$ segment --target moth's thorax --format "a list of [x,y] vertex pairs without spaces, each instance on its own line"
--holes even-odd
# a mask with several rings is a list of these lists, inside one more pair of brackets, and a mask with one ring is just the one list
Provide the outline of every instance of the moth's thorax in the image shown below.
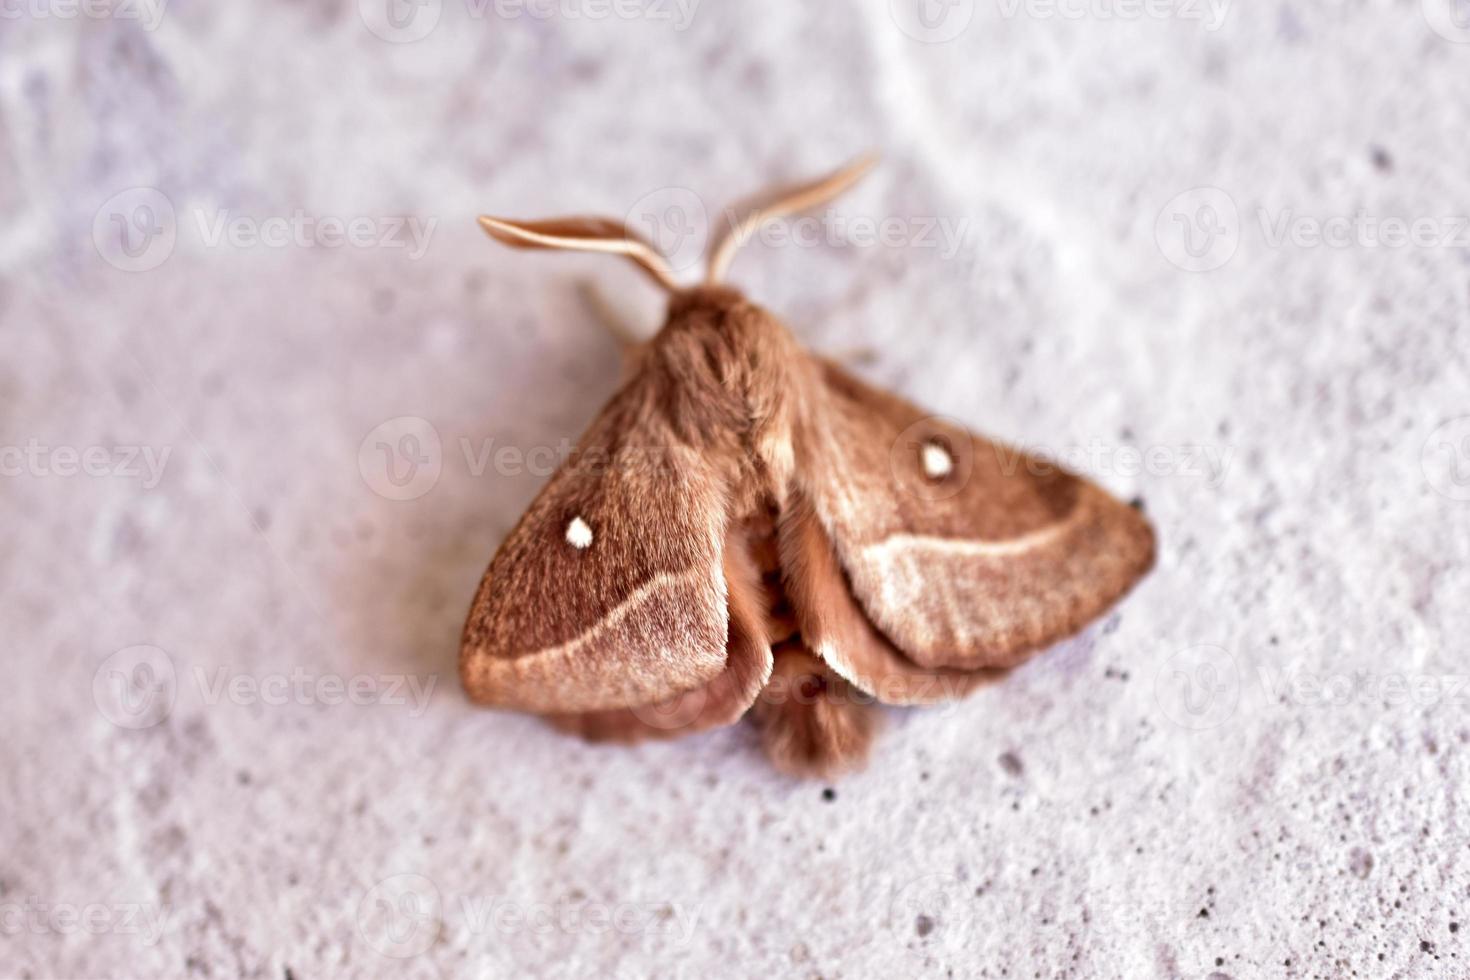
[[658,373],[674,416],[691,443],[728,461],[733,471],[731,489],[741,511],[752,510],[763,499],[783,500],[793,469],[792,440],[811,370],[810,359],[780,319],[745,299],[737,290],[722,286],[701,286],[673,296],[666,323],[650,344],[647,368]]

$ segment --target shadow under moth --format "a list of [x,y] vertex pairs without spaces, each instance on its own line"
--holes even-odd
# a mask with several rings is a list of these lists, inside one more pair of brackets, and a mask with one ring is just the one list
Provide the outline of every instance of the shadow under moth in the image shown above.
[[922,705],[962,697],[1102,614],[1153,566],[1155,537],[1143,515],[1080,476],[981,437],[860,380],[837,362],[805,350],[778,318],[721,282],[737,247],[766,223],[825,202],[850,186],[872,165],[867,159],[823,179],[763,195],[730,210],[711,245],[706,282],[685,289],[659,250],[614,219],[586,218],[520,221],[481,217],[489,235],[510,246],[607,252],[630,258],[670,294],[666,321],[652,340],[631,347],[628,378],[500,546],[473,600],[463,634],[459,672],[475,702],[545,715],[558,728],[595,740],[633,741],[693,733],[753,717],[772,763],[791,774],[829,776],[864,763],[884,705]]

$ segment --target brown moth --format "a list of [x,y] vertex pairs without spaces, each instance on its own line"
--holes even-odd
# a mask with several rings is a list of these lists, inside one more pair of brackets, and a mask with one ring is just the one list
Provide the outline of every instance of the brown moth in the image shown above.
[[1079,476],[976,435],[858,379],[837,363],[805,350],[777,318],[720,281],[738,246],[765,222],[827,201],[856,181],[872,164],[864,161],[825,178],[732,209],[712,248],[706,283],[683,289],[662,254],[617,221],[593,217],[524,222],[482,216],[481,225],[496,240],[521,247],[602,251],[629,257],[670,293],[667,320],[654,338],[633,349],[630,376],[504,541],[477,591],[465,625],[460,661],[463,686],[478,703],[542,714],[559,728],[596,740],[632,741],[707,730],[753,714],[771,762],[788,774],[831,775],[865,761],[882,705],[921,705],[962,696],[1097,618],[1153,566],[1155,536],[1140,513]]

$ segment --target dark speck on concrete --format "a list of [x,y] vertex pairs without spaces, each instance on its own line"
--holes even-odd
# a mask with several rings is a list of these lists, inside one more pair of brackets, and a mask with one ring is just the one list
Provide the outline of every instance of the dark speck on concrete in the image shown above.
[[1024,766],[1021,759],[1013,752],[1008,751],[1001,754],[998,758],[998,763],[1003,770],[1009,775],[1013,777],[1018,777],[1022,775],[1024,771]]
[[1374,867],[1374,859],[1371,853],[1361,848],[1354,848],[1349,857],[1349,869],[1358,879],[1366,879]]
[[926,937],[933,931],[934,925],[933,919],[926,915],[920,915],[916,918],[915,925],[916,933],[921,938]]
[[1390,172],[1393,168],[1393,158],[1386,149],[1380,146],[1375,145],[1370,148],[1371,159],[1374,167],[1381,172]]
[[829,787],[822,790],[822,799],[827,802],[835,801],[836,797],[836,793],[834,789]]

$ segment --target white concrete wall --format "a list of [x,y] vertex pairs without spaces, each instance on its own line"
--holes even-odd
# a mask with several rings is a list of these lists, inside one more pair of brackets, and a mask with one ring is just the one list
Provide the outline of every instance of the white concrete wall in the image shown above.
[[[912,4],[666,1],[631,19],[589,0],[559,0],[559,8],[431,0],[393,29],[376,3],[144,3],[101,16],[51,0],[15,0],[0,23],[0,623],[8,682],[0,686],[0,975],[33,977],[866,976],[1463,976],[1470,879],[1465,833],[1470,553],[1470,168],[1470,39],[1447,0],[1311,4],[978,0],[932,5],[926,29]],[[617,384],[617,352],[575,291],[584,276],[654,318],[658,299],[629,268],[594,258],[508,252],[483,239],[476,212],[666,214],[665,244],[698,250],[698,215],[768,183],[817,173],[868,147],[885,152],[885,166],[831,211],[833,234],[748,248],[733,277],[821,351],[874,347],[866,374],[978,429],[1068,458],[1120,495],[1144,497],[1161,535],[1159,568],[1108,620],[957,707],[892,713],[870,768],[824,792],[773,774],[748,727],[642,749],[588,747],[524,718],[472,709],[453,674],[461,620],[484,565],[543,479],[492,453],[573,439]],[[414,482],[394,486],[375,443],[411,435],[427,462]],[[901,218],[901,243],[863,244],[863,224]]]

